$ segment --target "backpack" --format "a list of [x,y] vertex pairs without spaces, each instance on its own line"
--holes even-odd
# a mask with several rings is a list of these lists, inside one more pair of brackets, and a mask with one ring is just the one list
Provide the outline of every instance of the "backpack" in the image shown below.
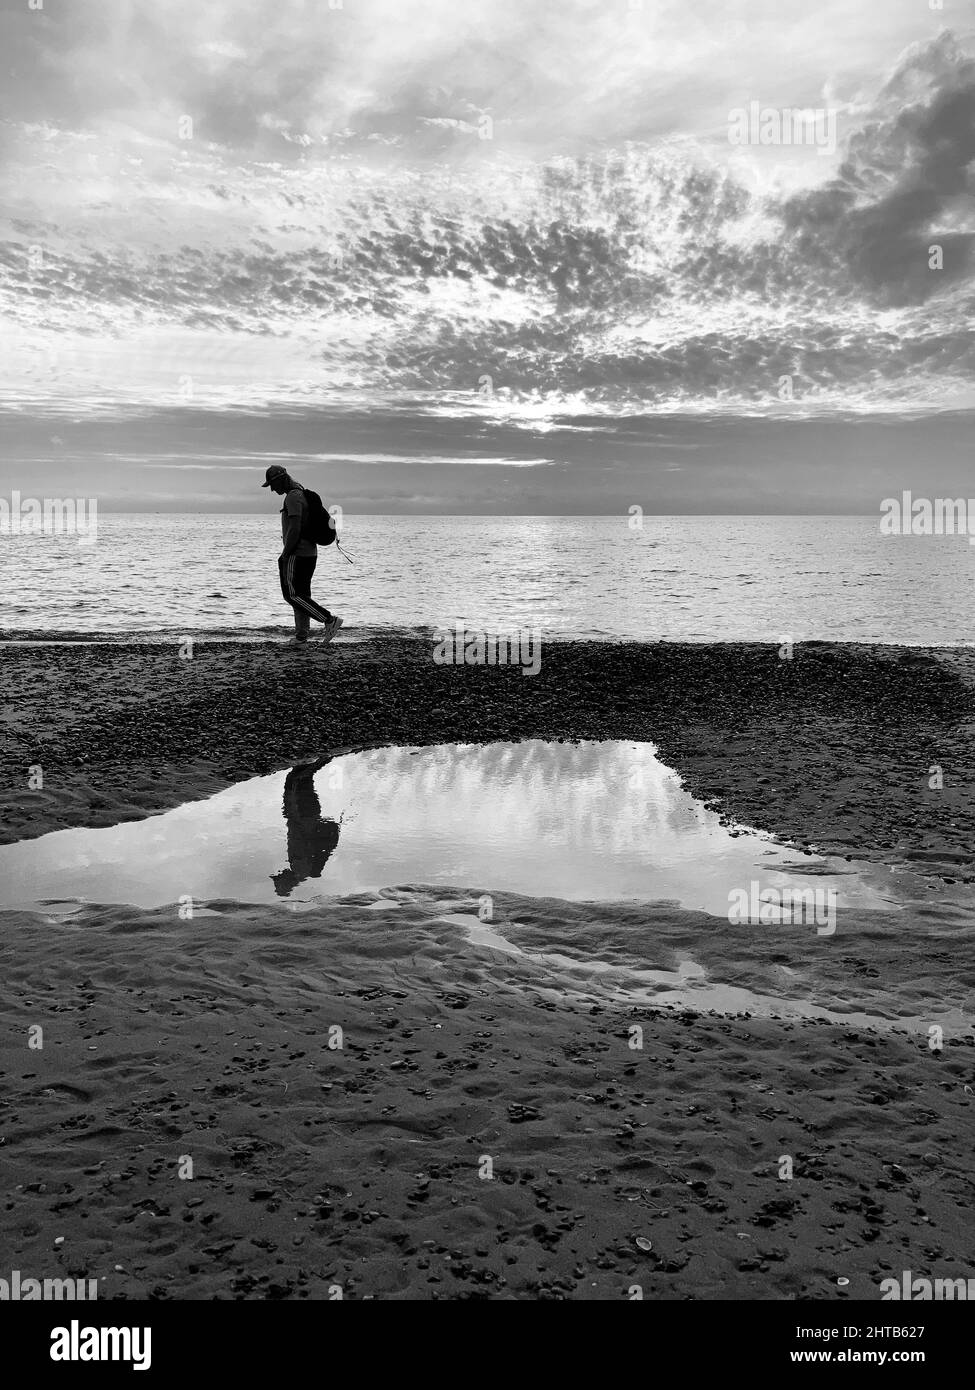
[[305,487],[304,494],[307,505],[307,516],[302,537],[323,547],[336,541],[336,529],[332,518],[325,507],[319,494]]

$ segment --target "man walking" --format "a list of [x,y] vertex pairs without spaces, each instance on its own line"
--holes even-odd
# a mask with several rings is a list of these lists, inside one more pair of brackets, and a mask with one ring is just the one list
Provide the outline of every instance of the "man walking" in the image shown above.
[[282,595],[294,610],[295,634],[292,642],[299,645],[307,642],[312,616],[324,624],[323,642],[328,644],[334,637],[344,621],[311,599],[311,580],[317,564],[317,546],[307,533],[308,505],[303,486],[291,477],[283,466],[273,465],[267,469],[263,485],[284,498],[281,513],[283,549],[278,562]]

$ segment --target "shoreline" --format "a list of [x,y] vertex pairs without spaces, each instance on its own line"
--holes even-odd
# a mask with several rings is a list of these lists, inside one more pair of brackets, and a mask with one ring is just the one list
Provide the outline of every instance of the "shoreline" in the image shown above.
[[[8,648],[59,646],[103,646],[161,647],[178,643],[187,636],[200,646],[278,645],[291,631],[279,623],[250,628],[154,628],[109,630],[18,628],[0,629],[0,652]],[[593,645],[649,647],[778,648],[781,639],[734,639],[615,636],[607,633],[584,634],[538,628],[543,645]],[[856,651],[905,652],[934,655],[975,653],[975,639],[939,643],[859,641],[810,638],[794,641],[795,648],[830,648]],[[433,645],[434,633],[449,631],[462,623],[458,619],[442,629],[427,623],[408,628],[401,625],[360,625],[342,628],[341,644],[345,646],[384,640],[419,641]]]

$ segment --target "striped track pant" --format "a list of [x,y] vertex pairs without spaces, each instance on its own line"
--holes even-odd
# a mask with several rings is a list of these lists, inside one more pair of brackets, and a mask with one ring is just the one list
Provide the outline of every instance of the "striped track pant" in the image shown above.
[[331,622],[332,615],[329,611],[318,604],[311,597],[311,582],[317,563],[317,557],[291,555],[283,559],[279,559],[279,569],[282,594],[286,601],[294,608],[296,619],[303,617],[307,623],[312,617],[323,623]]

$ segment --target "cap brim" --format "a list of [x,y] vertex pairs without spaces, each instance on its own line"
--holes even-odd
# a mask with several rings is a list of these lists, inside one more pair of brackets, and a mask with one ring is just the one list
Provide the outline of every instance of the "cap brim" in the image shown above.
[[266,480],[260,485],[263,487],[269,487],[270,485],[270,480]]

